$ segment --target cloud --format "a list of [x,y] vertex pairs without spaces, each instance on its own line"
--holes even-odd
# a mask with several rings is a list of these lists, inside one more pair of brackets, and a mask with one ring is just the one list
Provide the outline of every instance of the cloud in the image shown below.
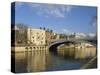
[[62,29],[62,33],[65,34],[70,35],[72,32],[67,29]]
[[56,5],[52,4],[35,4],[32,3],[28,4],[30,7],[37,15],[47,17],[54,17],[63,18],[66,16],[64,15],[70,13],[71,9],[72,11],[73,6],[65,5],[60,5],[54,4]]
[[33,12],[40,16],[48,17],[52,17],[63,18],[66,16],[64,15],[70,13],[73,8],[73,6],[71,5],[65,5],[51,4],[46,4],[40,3],[42,4],[38,3],[32,3],[20,2],[16,2],[16,7],[15,5],[16,9],[19,9],[24,6],[29,6],[29,8],[31,8]]
[[69,33],[70,31],[66,29],[61,30],[66,33]]

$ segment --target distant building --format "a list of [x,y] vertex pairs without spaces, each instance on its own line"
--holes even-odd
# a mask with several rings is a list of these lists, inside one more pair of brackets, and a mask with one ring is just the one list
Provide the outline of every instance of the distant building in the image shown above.
[[54,33],[53,38],[54,39],[58,40],[62,39],[66,39],[66,35],[64,34],[60,34]]
[[68,38],[71,39],[85,39],[86,37],[87,36],[83,33],[73,33],[69,35]]
[[46,45],[48,45],[50,41],[54,39],[54,33],[46,30]]
[[75,39],[82,39],[86,38],[86,35],[83,33],[74,33]]
[[60,34],[56,34],[56,39],[59,40],[60,38]]

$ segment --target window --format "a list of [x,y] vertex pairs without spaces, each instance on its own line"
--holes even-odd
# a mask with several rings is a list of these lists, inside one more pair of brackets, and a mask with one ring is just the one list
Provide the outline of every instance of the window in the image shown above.
[[41,44],[43,44],[43,41],[41,41]]
[[43,40],[43,37],[40,38]]
[[34,35],[32,38],[34,39]]

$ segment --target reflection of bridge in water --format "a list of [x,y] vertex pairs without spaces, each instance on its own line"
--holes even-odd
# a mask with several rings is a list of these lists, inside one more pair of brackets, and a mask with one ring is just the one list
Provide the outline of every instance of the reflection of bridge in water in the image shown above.
[[80,45],[83,43],[92,44],[90,45],[96,46],[97,44],[97,40],[91,39],[68,39],[70,40],[64,39],[60,39],[62,40],[53,40],[49,43],[48,48],[50,51],[55,50],[57,50],[57,47],[62,44],[75,44],[73,45],[77,44],[81,44]]

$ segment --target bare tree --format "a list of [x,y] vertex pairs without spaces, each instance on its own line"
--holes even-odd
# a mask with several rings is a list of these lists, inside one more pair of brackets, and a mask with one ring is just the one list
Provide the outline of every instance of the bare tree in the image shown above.
[[27,44],[27,29],[28,27],[26,25],[22,24],[16,24],[15,26],[19,29],[15,29],[15,40],[18,46],[20,43],[20,45],[24,45]]

